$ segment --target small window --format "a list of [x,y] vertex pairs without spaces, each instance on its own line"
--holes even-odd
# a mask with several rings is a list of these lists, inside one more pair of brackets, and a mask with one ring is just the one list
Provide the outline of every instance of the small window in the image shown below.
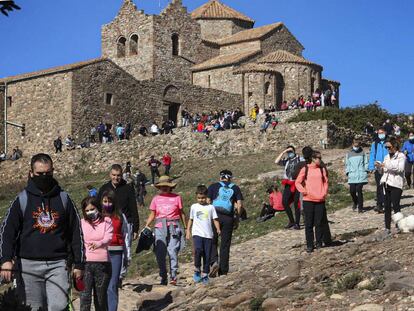
[[265,85],[265,95],[271,95],[271,86],[270,82],[266,82]]
[[121,37],[118,39],[117,46],[117,56],[120,57],[125,57],[126,53],[125,46],[126,48],[126,39],[125,37]]
[[212,76],[208,75],[208,88],[212,87],[211,86],[211,77]]
[[253,92],[248,92],[248,97],[252,97],[253,96]]
[[108,105],[113,105],[113,94],[111,93],[105,93],[105,103]]
[[130,43],[130,55],[138,55],[138,39],[139,41],[138,35],[135,34],[131,36]]
[[12,98],[13,97],[9,96],[7,98],[7,105],[8,107],[12,107]]
[[172,42],[172,54],[173,56],[177,56],[180,55],[179,40],[179,35],[177,34],[173,34],[171,38]]

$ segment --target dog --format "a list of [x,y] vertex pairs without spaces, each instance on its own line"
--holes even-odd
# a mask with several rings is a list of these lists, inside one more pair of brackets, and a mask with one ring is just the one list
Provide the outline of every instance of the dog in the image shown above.
[[392,219],[397,226],[399,230],[401,230],[402,233],[405,233],[414,232],[414,215],[412,215],[405,217],[400,211],[392,216]]

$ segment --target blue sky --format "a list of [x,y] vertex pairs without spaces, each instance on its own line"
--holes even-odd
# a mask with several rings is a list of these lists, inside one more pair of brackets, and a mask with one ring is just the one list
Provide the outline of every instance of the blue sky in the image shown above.
[[[324,66],[324,77],[335,80],[341,81],[341,106],[350,106],[369,103],[378,100],[383,107],[394,113],[399,112],[414,113],[414,106],[410,99],[412,95],[409,90],[413,87],[414,61],[414,24],[412,18],[414,7],[414,0],[245,0],[221,0],[226,4],[256,20],[256,26],[282,21],[306,48],[304,52],[305,57]],[[0,54],[0,77],[23,73],[95,58],[100,56],[100,27],[114,18],[123,0],[40,0],[36,1],[15,0],[23,9],[18,12],[11,12],[9,19],[0,15],[0,31],[1,35]],[[159,13],[159,1],[164,8],[168,0],[135,0],[136,5],[150,14]],[[184,5],[191,11],[208,0],[183,0]]]

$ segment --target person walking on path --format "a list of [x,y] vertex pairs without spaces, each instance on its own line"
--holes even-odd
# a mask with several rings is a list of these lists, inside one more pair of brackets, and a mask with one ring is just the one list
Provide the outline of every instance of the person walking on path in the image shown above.
[[[300,230],[300,220],[301,212],[299,204],[300,195],[296,188],[294,175],[295,173],[296,167],[301,161],[305,160],[298,155],[297,155],[294,146],[288,146],[287,149],[280,153],[278,157],[276,158],[275,163],[285,168],[284,178],[283,178],[282,182],[285,186],[283,193],[283,205],[289,220],[288,226],[287,224],[285,228],[288,229],[293,229]],[[295,217],[294,219],[290,205],[293,200],[295,211]]]
[[170,171],[172,162],[172,158],[170,153],[168,152],[166,153],[165,153],[162,159],[162,163],[165,169],[165,171],[164,175],[169,176],[170,176]]
[[348,178],[348,183],[350,187],[350,192],[353,202],[353,209],[354,211],[358,210],[359,214],[363,212],[363,186],[368,183],[368,159],[363,149],[360,145],[360,141],[354,138],[352,150],[346,155],[345,171]]
[[[170,285],[177,285],[178,257],[179,251],[185,247],[185,239],[186,217],[183,208],[182,200],[181,196],[172,192],[176,185],[168,176],[161,176],[159,182],[154,186],[161,192],[153,198],[150,207],[150,212],[145,227],[149,229],[153,221],[155,221],[155,244],[154,249],[159,269],[159,274],[161,278],[161,285],[168,285],[168,278],[166,262],[166,255],[169,254],[170,276]],[[181,226],[180,219],[183,224]]]
[[404,142],[403,147],[401,151],[405,154],[406,158],[405,172],[405,176],[407,183],[408,190],[412,184],[414,189],[414,186],[412,178],[414,174],[413,170],[414,164],[414,132],[410,132],[409,134],[409,138],[408,140]]
[[371,145],[369,163],[368,167],[369,171],[374,172],[377,189],[376,192],[376,198],[377,202],[376,206],[374,210],[380,213],[384,213],[384,193],[383,188],[380,182],[382,177],[382,171],[377,168],[378,164],[382,164],[387,154],[388,156],[388,151],[385,147],[385,142],[387,138],[386,132],[384,128],[379,128],[377,138]]
[[[193,278],[196,283],[202,282],[204,284],[208,284],[210,269],[210,259],[212,247],[212,242],[214,234],[213,231],[213,225],[215,226],[217,234],[220,235],[220,227],[217,214],[214,206],[208,203],[208,189],[203,185],[197,187],[196,195],[197,199],[197,203],[192,205],[190,211],[190,215],[187,228],[186,237],[188,241],[192,235],[193,239],[194,251],[194,260],[195,270]],[[203,267],[201,270],[202,262],[203,260]]]
[[401,211],[400,202],[403,190],[405,165],[406,159],[404,154],[399,151],[400,147],[400,144],[396,138],[391,138],[385,143],[385,147],[389,152],[383,163],[377,163],[377,168],[382,171],[383,174],[380,182],[383,188],[385,196],[385,227],[388,233],[390,233],[391,225],[391,207],[396,214]]
[[148,165],[150,168],[152,181],[152,185],[156,184],[155,183],[155,177],[156,175],[159,179],[160,177],[159,168],[161,164],[162,163],[158,160],[154,158],[156,157],[153,155],[152,155],[149,160]]
[[302,168],[295,182],[297,190],[303,194],[303,207],[305,218],[305,233],[308,253],[312,253],[315,247],[318,249],[322,247],[323,237],[324,233],[325,219],[327,219],[325,202],[328,192],[328,173],[326,167],[322,165],[322,158],[320,152],[314,150],[312,157],[312,163]]
[[145,201],[145,197],[147,193],[146,188],[146,184],[148,181],[144,173],[143,174],[139,168],[136,169],[136,173],[134,176],[134,182],[138,208],[143,208],[144,206]]
[[[62,190],[57,182],[53,177],[53,162],[50,156],[46,154],[35,154],[31,160],[29,178],[27,186],[12,203],[6,214],[0,229],[0,258],[1,270],[0,275],[6,283],[11,281],[13,271],[17,271],[17,290],[21,301],[30,306],[34,310],[42,309],[52,311],[60,311],[66,309],[69,303],[69,278],[66,260],[69,256],[73,259],[74,267],[72,274],[75,279],[82,278],[85,260],[84,244],[79,215],[76,208],[67,193]],[[16,267],[12,267],[15,260]]]
[[233,175],[231,171],[227,170],[220,171],[220,181],[209,186],[208,191],[209,202],[215,207],[220,225],[221,235],[220,251],[218,254],[218,234],[215,229],[212,243],[211,264],[210,262],[211,268],[210,277],[215,277],[218,275],[226,275],[229,270],[229,260],[231,243],[233,231],[238,228],[239,222],[239,217],[242,212],[242,204],[243,196],[239,187],[232,182]]
[[90,197],[86,197],[81,204],[83,218],[81,222],[84,235],[84,240],[86,252],[86,259],[84,280],[85,288],[80,294],[80,311],[91,311],[92,297],[93,296],[95,310],[108,311],[108,300],[107,293],[109,282],[111,278],[111,265],[108,252],[108,246],[111,240],[113,232],[113,226],[110,218],[103,215],[99,202],[96,198]]
[[108,311],[116,311],[118,308],[118,303],[119,297],[118,293],[119,285],[122,284],[122,280],[126,273],[131,259],[131,246],[130,248],[131,233],[129,230],[128,222],[126,217],[118,208],[115,203],[115,193],[111,191],[104,192],[101,204],[104,217],[108,217],[112,220],[113,232],[112,237],[108,247],[109,256],[111,264],[112,272],[107,291],[108,303]]
[[54,140],[55,153],[63,152],[62,151],[62,149],[63,145],[61,136],[58,136],[56,140]]
[[133,185],[129,184],[122,178],[123,172],[121,165],[117,164],[112,165],[109,174],[110,180],[99,189],[98,198],[101,203],[103,198],[103,193],[110,190],[114,191],[115,195],[115,204],[123,214],[127,217],[129,228],[129,230],[133,232],[133,240],[136,240],[138,237],[139,223],[139,215],[138,213],[135,192]]

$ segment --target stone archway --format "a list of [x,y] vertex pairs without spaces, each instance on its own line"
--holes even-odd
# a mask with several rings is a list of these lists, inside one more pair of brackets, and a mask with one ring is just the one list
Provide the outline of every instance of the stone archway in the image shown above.
[[180,120],[180,118],[178,117],[182,103],[182,99],[181,94],[179,88],[173,85],[169,85],[164,89],[163,98],[164,107],[163,112],[163,121],[172,120],[177,127]]

